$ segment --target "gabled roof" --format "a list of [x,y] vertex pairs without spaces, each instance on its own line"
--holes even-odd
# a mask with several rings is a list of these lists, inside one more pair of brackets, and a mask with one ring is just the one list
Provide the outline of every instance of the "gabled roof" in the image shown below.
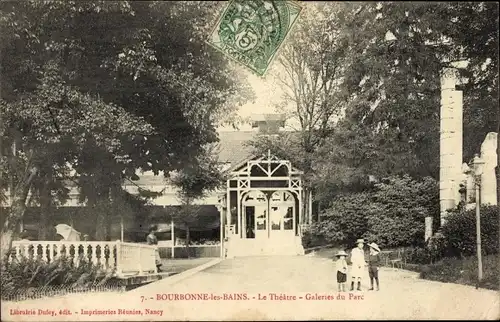
[[245,143],[247,143],[255,138],[259,133],[255,131],[220,131],[219,134],[218,150],[219,152],[219,162],[224,163],[228,163],[232,166],[237,163],[241,162],[247,159],[252,156],[252,148]]
[[303,174],[303,172],[292,165],[289,160],[281,160],[276,156],[272,154],[270,150],[269,149],[267,155],[265,154],[260,155],[253,154],[249,156],[245,159],[240,161],[240,162],[232,164],[230,169],[228,169],[232,172],[235,171],[239,171],[245,168],[246,168],[248,162],[251,161],[279,163],[286,162],[291,166],[291,171],[295,174]]

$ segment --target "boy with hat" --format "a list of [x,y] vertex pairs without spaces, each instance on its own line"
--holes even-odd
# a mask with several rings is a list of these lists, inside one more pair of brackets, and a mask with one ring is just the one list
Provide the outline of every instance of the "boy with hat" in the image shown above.
[[351,251],[351,260],[352,264],[351,277],[352,277],[351,288],[350,290],[353,291],[355,282],[357,281],[357,290],[361,292],[361,279],[363,274],[363,270],[367,263],[365,262],[364,251],[363,249],[364,245],[364,239],[359,239],[356,241],[357,247]]
[[369,260],[368,261],[369,265],[368,270],[369,268],[369,274],[371,286],[372,287],[368,290],[374,290],[374,279],[376,283],[376,290],[379,291],[379,283],[378,272],[381,260],[380,259],[380,249],[376,243],[373,242],[368,245],[370,248]]
[[346,291],[347,269],[347,264],[346,260],[347,254],[345,251],[341,250],[336,255],[337,259],[336,264],[337,275],[338,291],[340,292],[344,292]]

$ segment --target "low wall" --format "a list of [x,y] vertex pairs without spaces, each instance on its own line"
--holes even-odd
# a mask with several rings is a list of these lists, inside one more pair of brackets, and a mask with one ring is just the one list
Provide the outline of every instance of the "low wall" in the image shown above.
[[[220,245],[193,245],[189,247],[189,254],[191,258],[219,257],[220,257]],[[188,258],[188,252],[186,246],[174,246],[174,258]],[[164,247],[160,246],[159,248],[160,258],[172,258],[172,247]]]

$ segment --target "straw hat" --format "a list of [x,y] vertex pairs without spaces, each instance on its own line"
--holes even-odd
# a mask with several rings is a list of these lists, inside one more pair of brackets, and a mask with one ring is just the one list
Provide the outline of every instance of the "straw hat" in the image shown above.
[[357,239],[356,244],[362,243],[363,245],[365,243],[364,240],[365,239]]
[[368,245],[368,246],[374,249],[379,252],[381,251],[379,247],[376,243],[373,242]]
[[339,251],[336,255],[336,257],[342,256],[346,256],[347,258],[348,254],[344,251],[343,250]]

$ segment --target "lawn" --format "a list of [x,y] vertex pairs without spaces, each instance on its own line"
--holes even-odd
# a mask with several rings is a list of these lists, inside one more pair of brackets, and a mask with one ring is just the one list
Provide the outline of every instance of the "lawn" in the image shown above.
[[208,262],[213,260],[215,258],[193,258],[191,259],[162,259],[162,271],[166,272],[179,273],[204,264]]
[[[462,259],[446,258],[436,263],[429,265],[422,265],[420,268],[420,277],[424,279],[453,283],[476,286],[477,282],[477,274],[478,270],[477,265],[477,260],[474,256]],[[483,279],[479,286],[480,287],[493,290],[500,290],[499,279],[499,271],[500,271],[498,255],[489,255],[483,257]]]

